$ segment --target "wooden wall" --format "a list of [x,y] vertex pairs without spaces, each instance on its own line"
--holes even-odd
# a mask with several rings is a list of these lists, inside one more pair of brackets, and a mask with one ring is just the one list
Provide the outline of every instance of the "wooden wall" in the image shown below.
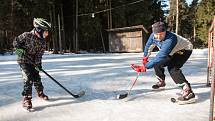
[[141,28],[133,27],[126,27],[128,28],[114,29],[110,30],[109,33],[109,51],[112,52],[143,52],[143,49],[145,45],[146,41],[146,32],[140,27]]

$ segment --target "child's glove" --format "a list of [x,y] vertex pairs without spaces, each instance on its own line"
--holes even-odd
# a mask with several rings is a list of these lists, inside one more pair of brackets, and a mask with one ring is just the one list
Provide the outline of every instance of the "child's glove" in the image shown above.
[[22,56],[24,53],[25,52],[24,49],[18,48],[17,49],[16,47],[15,52],[18,56]]

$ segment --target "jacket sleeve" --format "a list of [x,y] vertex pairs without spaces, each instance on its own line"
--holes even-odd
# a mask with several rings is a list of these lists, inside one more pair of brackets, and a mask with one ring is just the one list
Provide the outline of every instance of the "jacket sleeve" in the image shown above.
[[25,40],[26,34],[24,33],[20,35],[19,36],[14,38],[13,45],[15,48],[20,48],[25,49],[25,42],[26,38]]
[[160,50],[154,59],[146,64],[146,68],[149,69],[153,67],[155,63],[157,63],[166,58],[176,45],[177,43],[177,38],[169,38],[164,41],[163,42]]
[[144,49],[144,56],[145,58],[148,54],[148,50],[153,43],[153,35],[154,37],[153,33],[152,33],[147,41],[146,45]]

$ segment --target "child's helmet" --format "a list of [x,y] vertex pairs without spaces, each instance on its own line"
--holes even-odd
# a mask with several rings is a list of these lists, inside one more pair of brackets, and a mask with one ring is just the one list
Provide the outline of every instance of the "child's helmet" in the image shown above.
[[46,19],[40,18],[34,18],[33,22],[33,26],[36,28],[44,30],[49,30],[51,28],[51,24],[49,22],[48,23]]

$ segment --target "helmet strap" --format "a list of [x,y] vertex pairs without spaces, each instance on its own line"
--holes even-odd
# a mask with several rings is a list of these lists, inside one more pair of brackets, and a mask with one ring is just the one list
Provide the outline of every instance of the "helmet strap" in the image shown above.
[[41,39],[44,39],[44,30],[40,28],[35,28],[35,30],[39,35]]

